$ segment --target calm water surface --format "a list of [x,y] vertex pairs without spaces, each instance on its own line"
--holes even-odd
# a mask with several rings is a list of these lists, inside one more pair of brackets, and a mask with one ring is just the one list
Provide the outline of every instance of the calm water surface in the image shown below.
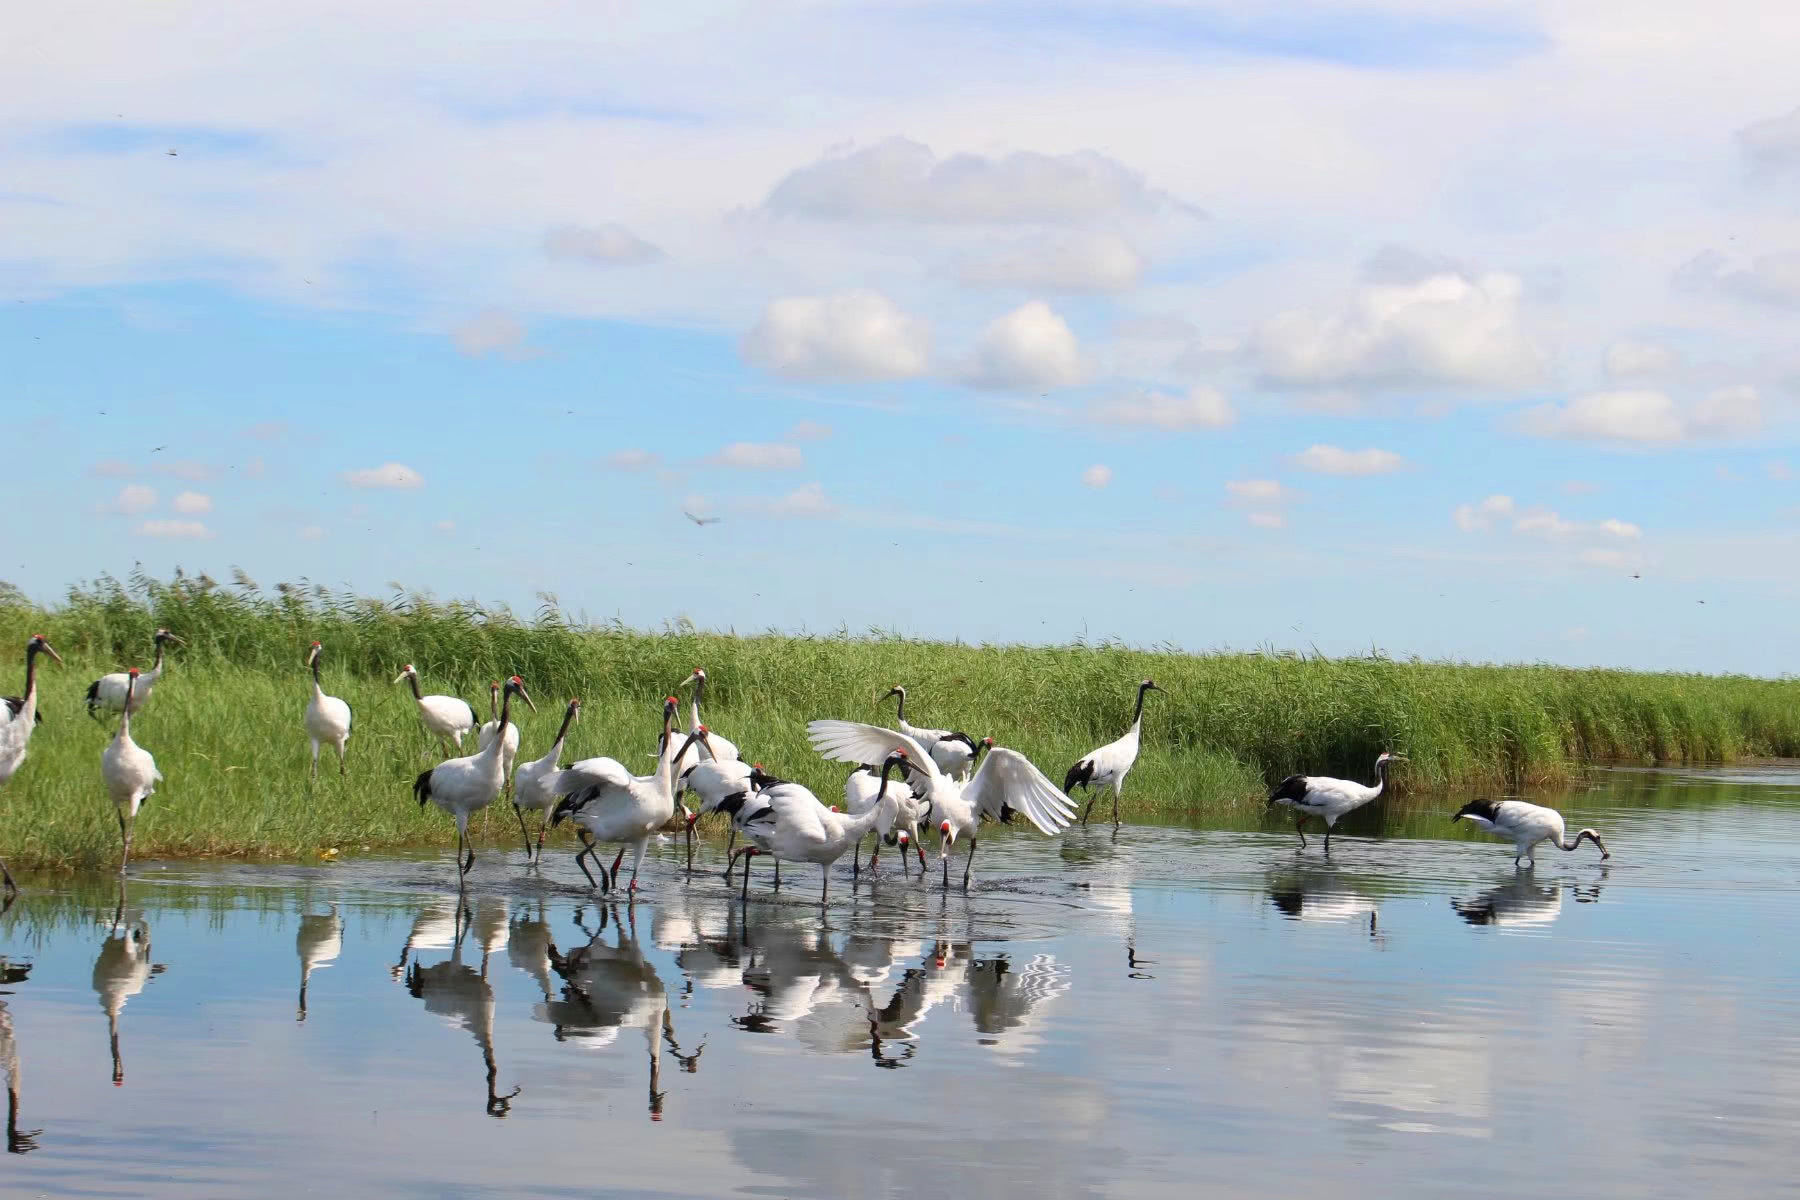
[[0,1050],[14,1093],[0,1195],[225,1197],[253,1195],[1123,1196],[1508,1195],[1545,1187],[1592,1197],[1800,1192],[1800,953],[1800,769],[1699,772],[1617,772],[1563,807],[1604,832],[1615,857],[1541,851],[1536,872],[1514,872],[1506,846],[1447,838],[1454,807],[1394,820],[1387,839],[1337,838],[1330,862],[1285,834],[1139,826],[984,838],[971,896],[902,879],[891,851],[879,882],[852,890],[846,866],[821,917],[817,868],[791,868],[777,897],[761,863],[746,906],[712,873],[684,881],[676,845],[663,846],[632,909],[587,898],[565,851],[529,875],[515,852],[479,862],[460,918],[449,856],[308,866],[145,864],[120,902],[112,879],[40,881],[0,920]]

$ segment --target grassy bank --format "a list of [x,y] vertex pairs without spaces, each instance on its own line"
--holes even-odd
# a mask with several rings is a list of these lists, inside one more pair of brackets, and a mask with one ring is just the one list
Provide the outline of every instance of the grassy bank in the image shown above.
[[[1681,762],[1800,755],[1800,684],[1748,678],[1251,654],[1190,655],[1101,646],[968,646],[878,637],[731,636],[574,627],[550,606],[529,619],[402,595],[386,601],[283,587],[265,595],[248,582],[134,580],[80,588],[52,612],[0,598],[1,689],[17,691],[25,638],[42,631],[68,660],[41,675],[44,718],[27,763],[0,797],[0,851],[13,865],[84,866],[112,861],[118,836],[99,780],[98,757],[111,730],[87,719],[81,698],[91,679],[131,662],[146,666],[152,630],[165,624],[188,641],[133,730],[167,777],[138,826],[140,855],[283,855],[448,841],[449,820],[410,802],[411,777],[433,761],[406,690],[390,683],[404,661],[417,663],[425,688],[485,702],[485,681],[521,673],[544,712],[525,719],[523,754],[535,757],[553,736],[562,701],[579,694],[585,713],[569,748],[574,757],[606,753],[648,770],[658,700],[698,664],[709,672],[707,721],[777,772],[810,784],[828,802],[840,793],[842,774],[806,748],[803,723],[816,716],[892,719],[875,698],[894,682],[909,685],[913,721],[988,735],[1029,755],[1057,780],[1076,757],[1123,732],[1136,679],[1152,675],[1170,694],[1149,698],[1143,756],[1127,788],[1127,813],[1256,812],[1266,783],[1294,770],[1366,778],[1377,751],[1388,746],[1411,756],[1397,783],[1413,793],[1455,788],[1508,790],[1568,783],[1589,761]],[[327,689],[348,699],[357,713],[348,780],[328,771],[310,788],[300,716],[309,690],[301,656],[315,637],[327,645]],[[490,844],[517,837],[509,809],[486,822]]]

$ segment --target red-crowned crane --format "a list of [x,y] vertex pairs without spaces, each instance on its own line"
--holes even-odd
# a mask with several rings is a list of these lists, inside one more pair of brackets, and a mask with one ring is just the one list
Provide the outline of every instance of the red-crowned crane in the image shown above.
[[[599,886],[603,893],[613,889],[626,845],[635,851],[629,891],[635,897],[638,875],[650,838],[673,818],[676,808],[673,787],[673,763],[706,734],[705,726],[687,736],[673,756],[665,749],[652,776],[637,777],[615,759],[602,757],[577,764],[587,782],[573,790],[567,790],[575,767],[564,773],[564,794],[551,815],[552,826],[571,818],[582,829],[587,842],[575,858],[592,886]],[[602,866],[602,882],[596,884],[583,859],[592,857],[599,842],[622,843],[611,871]],[[672,701],[665,703],[665,722],[673,717]]]
[[[916,852],[923,872],[926,865],[922,847],[919,843],[918,824],[923,814],[923,803],[906,780],[897,779],[886,785],[886,794],[896,805],[895,817],[890,826],[876,828],[877,839],[870,861],[870,871],[876,870],[882,844],[899,842],[903,873],[907,870],[906,853],[910,849]],[[852,816],[859,816],[877,806],[882,793],[883,782],[879,768],[862,763],[847,777],[844,790],[845,812]],[[860,863],[853,856],[853,876],[860,876]],[[855,853],[860,855],[860,842]]]
[[[872,830],[892,826],[896,812],[896,800],[890,792],[892,774],[907,767],[908,752],[896,747],[883,760],[876,804],[860,815],[850,816],[823,805],[810,790],[797,783],[779,781],[763,789],[774,813],[773,827],[768,831],[766,851],[753,844],[737,852],[748,857],[765,852],[779,860],[818,863],[822,868],[821,906],[827,903],[830,869],[838,860]],[[745,888],[747,896],[748,874],[746,869]]]
[[[42,635],[35,635],[27,642],[25,650],[26,678],[22,696],[0,699],[0,785],[7,783],[23,762],[27,754],[28,744],[38,721],[37,656],[47,654],[60,665],[61,658]],[[0,860],[0,873],[7,896],[15,895],[18,889],[4,862]]]
[[876,726],[838,720],[817,720],[808,724],[809,738],[814,749],[829,760],[853,763],[883,761],[895,750],[906,750],[908,763],[914,768],[915,790],[922,779],[930,819],[938,824],[945,890],[949,887],[948,857],[957,838],[968,838],[970,847],[962,886],[969,889],[980,821],[985,816],[1004,823],[1012,812],[1021,812],[1044,834],[1053,836],[1067,827],[1075,816],[1073,802],[1022,754],[996,745],[966,785],[943,772],[910,735]]
[[[709,733],[702,745],[696,746],[691,754],[685,754],[676,760],[674,767],[677,779],[704,755],[722,761],[738,761],[741,757],[738,747],[722,736],[711,732],[709,726]],[[707,677],[704,669],[696,667],[687,679],[678,684],[678,688],[691,686],[693,690],[690,699],[690,733],[699,729],[703,723],[701,708]]]
[[343,699],[324,693],[320,673],[322,644],[315,640],[310,646],[307,663],[312,675],[312,693],[304,713],[304,725],[311,743],[311,779],[316,780],[321,743],[333,746],[339,759],[341,776],[345,774],[347,745],[352,729],[353,715],[350,705]]
[[1463,805],[1452,821],[1467,819],[1482,830],[1513,842],[1515,846],[1515,865],[1534,866],[1532,851],[1538,844],[1547,840],[1563,851],[1574,851],[1586,840],[1591,840],[1599,850],[1603,861],[1611,857],[1597,830],[1582,828],[1572,840],[1566,839],[1564,817],[1557,810],[1517,800],[1476,800]]
[[[571,724],[579,720],[581,705],[579,698],[571,698],[556,737],[546,753],[539,759],[519,764],[513,773],[513,805],[524,837],[528,863],[539,858],[550,812],[559,798],[556,789],[562,775],[558,764]],[[541,817],[535,853],[524,820],[524,811],[537,811]]]
[[101,762],[103,778],[117,815],[124,849],[119,869],[120,875],[126,872],[132,844],[136,815],[162,778],[150,753],[135,743],[130,734],[130,720],[136,705],[133,695],[140,672],[134,667],[127,671],[127,695],[121,707],[121,720],[117,731],[102,754]]
[[1067,773],[1063,787],[1064,792],[1072,797],[1076,787],[1086,787],[1089,793],[1088,802],[1082,813],[1081,824],[1086,825],[1098,792],[1108,786],[1113,790],[1112,814],[1114,827],[1120,825],[1119,800],[1124,780],[1139,755],[1144,701],[1149,690],[1165,691],[1147,677],[1137,686],[1137,696],[1133,722],[1125,734],[1118,739],[1092,752],[1072,766]]
[[[520,743],[520,730],[516,721],[506,726],[502,739],[503,767],[509,786],[512,780],[515,762]],[[490,685],[490,720],[482,724],[477,732],[477,749],[485,748],[489,742],[500,730],[498,719],[498,698],[501,685],[493,681]]]
[[479,719],[473,706],[459,697],[438,694],[422,695],[415,665],[407,663],[394,683],[405,681],[409,683],[419,711],[421,722],[428,735],[438,738],[449,753],[454,754],[461,746],[462,738],[477,726]]
[[1328,855],[1331,830],[1342,816],[1371,802],[1381,795],[1387,784],[1389,765],[1396,760],[1403,760],[1405,756],[1384,752],[1377,757],[1375,768],[1377,782],[1372,786],[1337,778],[1294,775],[1286,778],[1270,792],[1269,803],[1288,806],[1296,812],[1295,826],[1303,849],[1306,845],[1303,828],[1304,819],[1309,816],[1321,817],[1326,827],[1324,851]]
[[[467,829],[470,816],[488,805],[499,795],[505,781],[500,743],[497,739],[474,755],[450,759],[420,774],[415,781],[413,790],[421,808],[429,801],[455,817],[458,834],[459,887],[474,862],[474,847],[468,843]],[[515,694],[535,711],[535,705],[519,676],[514,675],[505,684],[499,720],[502,728],[510,722],[510,705]],[[467,859],[462,858],[467,845]]]
[[141,710],[148,700],[152,691],[166,671],[165,652],[168,643],[186,644],[167,628],[158,628],[153,637],[155,650],[153,666],[148,672],[139,672],[135,685],[128,689],[128,672],[122,671],[108,674],[94,681],[86,691],[86,703],[89,715],[98,720],[100,711],[120,712],[125,709],[129,690],[132,711]]
[[907,697],[906,687],[897,684],[880,698],[884,700],[891,696],[898,696],[896,723],[899,731],[910,737],[928,752],[929,756],[944,775],[966,782],[976,757],[976,741],[964,732],[913,726],[906,721],[904,713]]

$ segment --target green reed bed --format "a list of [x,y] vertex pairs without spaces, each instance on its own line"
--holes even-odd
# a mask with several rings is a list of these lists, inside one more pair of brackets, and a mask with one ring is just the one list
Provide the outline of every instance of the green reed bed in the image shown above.
[[[697,665],[708,669],[707,721],[776,773],[808,783],[828,803],[841,794],[842,768],[821,762],[805,744],[804,722],[820,716],[892,720],[876,698],[894,682],[908,685],[912,721],[990,736],[1027,754],[1058,781],[1075,758],[1124,731],[1135,681],[1149,675],[1169,691],[1148,700],[1144,752],[1125,792],[1126,816],[1230,815],[1239,822],[1259,811],[1267,783],[1295,770],[1365,778],[1383,747],[1410,755],[1395,781],[1403,793],[1568,785],[1590,761],[1689,762],[1800,755],[1800,685],[1757,678],[1249,653],[1195,655],[1114,645],[972,646],[883,636],[744,636],[577,626],[549,602],[531,618],[404,593],[383,601],[283,585],[266,594],[241,576],[228,587],[203,578],[133,579],[81,586],[49,612],[0,594],[1,687],[17,690],[25,638],[42,631],[68,661],[43,671],[40,727],[28,762],[0,796],[0,854],[15,866],[83,867],[111,863],[119,847],[97,765],[112,726],[86,717],[81,697],[92,678],[130,663],[147,666],[151,632],[165,624],[187,640],[133,730],[167,777],[138,823],[137,855],[293,856],[325,849],[449,844],[453,828],[442,814],[412,803],[410,780],[441,753],[425,741],[407,690],[390,682],[405,661],[417,664],[426,691],[464,695],[486,714],[486,681],[520,673],[542,710],[522,717],[524,757],[544,751],[568,696],[583,698],[583,720],[571,738],[568,757],[609,754],[647,772],[660,699]],[[352,703],[356,716],[348,779],[340,780],[328,749],[316,788],[306,780],[307,743],[299,720],[310,686],[301,660],[311,640],[324,642],[327,689]],[[484,844],[518,842],[510,809],[495,807],[484,823]]]

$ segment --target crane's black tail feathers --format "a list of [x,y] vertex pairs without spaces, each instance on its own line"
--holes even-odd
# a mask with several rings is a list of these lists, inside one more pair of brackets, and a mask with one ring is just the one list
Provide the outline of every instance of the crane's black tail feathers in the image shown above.
[[94,680],[86,691],[86,704],[89,715],[95,720],[99,719],[97,710],[100,703],[99,698],[100,680]]
[[1068,770],[1062,790],[1066,794],[1071,794],[1075,787],[1088,785],[1092,777],[1094,764],[1091,758],[1081,760]]
[[427,802],[431,793],[431,780],[432,770],[426,770],[417,776],[412,789],[422,809]]
[[1283,780],[1270,793],[1269,802],[1273,803],[1285,800],[1295,802],[1303,800],[1307,792],[1306,777],[1298,775],[1292,775]]

